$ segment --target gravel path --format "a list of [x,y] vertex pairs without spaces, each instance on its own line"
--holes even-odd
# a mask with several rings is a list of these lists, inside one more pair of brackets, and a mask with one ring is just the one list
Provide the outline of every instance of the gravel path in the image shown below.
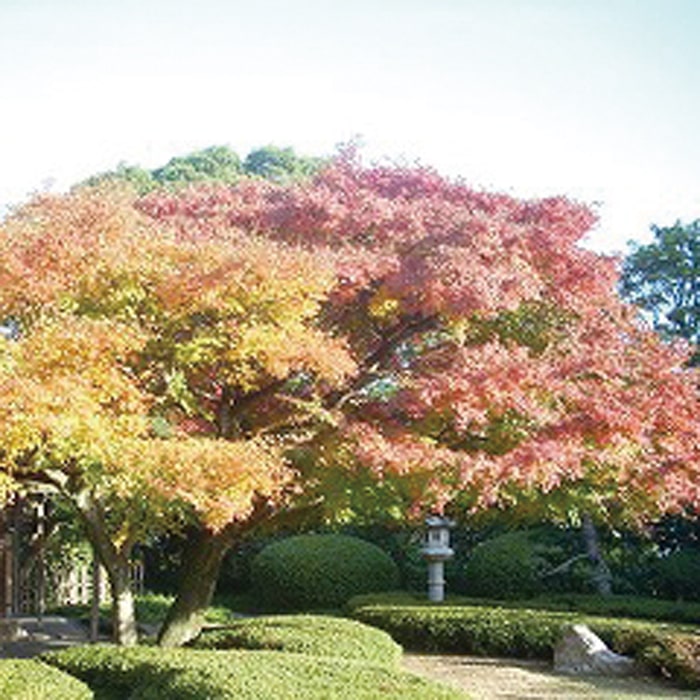
[[590,700],[649,700],[656,698],[683,700],[699,699],[699,692],[678,690],[658,680],[649,678],[610,678],[592,677],[578,678],[552,673],[550,664],[542,661],[504,659],[458,656],[424,655],[407,653],[404,657],[404,668],[418,675],[451,685],[467,692],[472,700],[563,700],[583,698]]

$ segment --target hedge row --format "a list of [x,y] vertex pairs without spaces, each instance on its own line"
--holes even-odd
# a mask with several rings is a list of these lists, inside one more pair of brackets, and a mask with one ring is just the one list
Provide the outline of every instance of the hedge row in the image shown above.
[[[635,618],[659,621],[700,624],[700,604],[695,602],[668,600],[637,596],[612,595],[606,596],[583,594],[555,594],[527,600],[527,608],[572,611],[595,615]],[[499,601],[498,605],[522,607],[524,602],[508,603]],[[493,606],[493,600],[488,603]]]
[[348,608],[352,617],[386,631],[408,650],[552,659],[554,646],[565,624],[582,623],[587,625],[617,652],[634,656],[643,661],[654,671],[689,687],[700,687],[700,634],[697,629],[686,626],[593,616],[570,612],[497,606],[492,607],[448,604],[431,605],[411,600],[409,596],[362,596],[349,601]]
[[224,627],[205,631],[191,645],[199,649],[238,649],[273,650],[321,656],[335,657],[386,665],[394,668],[398,667],[402,653],[401,647],[385,632],[350,619],[308,615],[288,615],[243,619]]
[[58,669],[41,662],[30,659],[0,659],[0,698],[11,700],[45,700],[49,698],[53,700],[92,700],[93,694],[91,690],[85,683]]
[[268,698],[278,700],[347,700],[349,688],[354,700],[463,700],[465,696],[451,689],[381,665],[374,665],[336,658],[326,658],[272,651],[204,651],[188,649],[162,649],[151,647],[88,646],[72,648],[43,655],[46,661],[86,682],[96,691],[114,697],[127,697],[134,700],[259,700]]

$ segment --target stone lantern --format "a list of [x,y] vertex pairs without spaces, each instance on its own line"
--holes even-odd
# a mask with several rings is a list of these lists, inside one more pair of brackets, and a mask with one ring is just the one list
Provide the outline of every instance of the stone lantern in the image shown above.
[[450,539],[449,530],[456,524],[451,520],[438,516],[431,516],[426,519],[427,532],[424,546],[421,551],[422,555],[428,561],[428,599],[433,602],[444,602],[444,562],[454,556],[454,551],[450,546]]

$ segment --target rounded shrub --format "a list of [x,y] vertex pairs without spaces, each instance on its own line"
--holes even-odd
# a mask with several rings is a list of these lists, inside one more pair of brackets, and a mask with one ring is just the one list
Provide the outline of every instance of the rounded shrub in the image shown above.
[[397,587],[399,578],[398,568],[392,559],[377,546],[357,538],[332,534],[313,534],[294,536],[270,545],[260,552],[252,562],[251,573],[252,588],[265,608],[275,610],[337,608],[353,596],[364,593],[387,591]]
[[[263,698],[282,700],[367,700],[459,700],[464,694],[389,666],[353,660],[271,651],[213,651],[186,649],[164,649],[156,647],[91,646],[46,653],[43,658],[49,663],[78,677],[95,688],[97,697],[126,698],[133,700],[256,700]],[[26,700],[37,700],[57,697],[50,692],[43,695],[31,696]]]
[[49,697],[55,700],[90,700],[94,697],[89,687],[83,682],[65,672],[38,661],[30,659],[0,659],[0,697],[4,699],[25,700],[44,700]]
[[538,554],[538,548],[527,531],[516,531],[501,535],[481,543],[475,547],[465,567],[465,580],[466,590],[469,595],[497,599],[511,599],[529,597],[542,592],[541,573],[547,568],[547,562]]
[[386,632],[353,620],[343,618],[309,615],[279,615],[239,620],[223,628],[204,631],[191,646],[202,649],[264,649],[356,660],[397,667],[403,650]]

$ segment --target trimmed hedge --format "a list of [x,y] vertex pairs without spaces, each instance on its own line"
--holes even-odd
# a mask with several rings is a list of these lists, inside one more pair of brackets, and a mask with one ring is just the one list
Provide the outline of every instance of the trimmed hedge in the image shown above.
[[356,621],[342,618],[306,615],[290,615],[243,619],[223,628],[204,631],[191,645],[197,649],[264,649],[306,654],[318,656],[335,657],[397,667],[401,659],[402,649],[387,633]]
[[[653,621],[683,623],[700,625],[700,604],[693,602],[666,600],[637,596],[612,595],[606,596],[571,593],[562,593],[521,600],[500,600],[459,596],[449,596],[448,603],[453,606],[546,610],[566,612],[573,612],[606,617],[624,617]],[[425,596],[402,592],[385,593],[353,597],[344,608],[350,609],[363,605],[376,603],[396,605],[432,605]]]
[[503,606],[431,604],[404,596],[364,596],[351,600],[347,605],[353,618],[384,630],[408,649],[421,651],[552,659],[554,646],[565,624],[582,623],[587,625],[618,653],[632,655],[646,663],[652,670],[688,687],[700,688],[700,635],[695,627],[584,615],[579,613]]
[[354,700],[464,700],[464,695],[454,690],[387,667],[333,658],[325,658],[271,651],[203,651],[188,649],[162,649],[151,647],[83,646],[45,654],[43,659],[80,678],[96,689],[108,689],[115,698],[120,693],[131,700],[255,700],[267,698],[278,700],[347,700],[349,689]]
[[4,700],[45,700],[49,698],[53,700],[92,700],[94,696],[92,691],[85,683],[58,669],[36,660],[30,659],[0,659],[0,697]]
[[659,621],[700,624],[700,603],[635,596],[614,595],[606,596],[579,594],[556,594],[536,598],[527,601],[527,608],[559,610],[571,610],[587,614],[635,618]]
[[310,534],[291,537],[268,546],[257,555],[252,563],[251,572],[252,588],[260,598],[263,608],[271,610],[294,610],[327,609],[339,607],[352,597],[359,594],[392,590],[398,585],[399,575],[398,568],[392,559],[377,546],[358,538],[333,534]]

